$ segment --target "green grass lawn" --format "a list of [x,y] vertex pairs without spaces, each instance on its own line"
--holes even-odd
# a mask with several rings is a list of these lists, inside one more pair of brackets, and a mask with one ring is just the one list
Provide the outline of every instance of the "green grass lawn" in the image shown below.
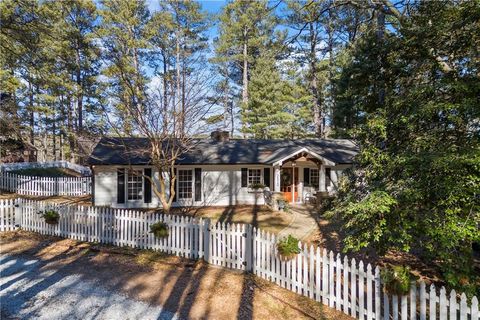
[[62,168],[28,168],[30,169],[25,169],[10,171],[10,172],[15,174],[32,176],[49,177],[76,177],[81,175],[76,172],[68,169]]

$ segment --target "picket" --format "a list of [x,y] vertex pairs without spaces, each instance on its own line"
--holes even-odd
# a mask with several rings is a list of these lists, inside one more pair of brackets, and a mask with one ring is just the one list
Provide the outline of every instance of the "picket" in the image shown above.
[[0,190],[11,192],[23,195],[42,196],[82,196],[91,194],[91,185],[92,181],[91,177],[50,177],[28,176],[19,175],[9,172],[2,171],[0,174]]
[[[453,289],[448,296],[443,286],[438,293],[433,284],[427,293],[425,282],[420,281],[417,295],[417,284],[412,282],[409,294],[404,296],[390,296],[383,290],[378,266],[373,270],[372,264],[368,264],[365,270],[363,261],[349,260],[346,256],[342,257],[326,250],[299,242],[300,253],[294,259],[287,261],[279,259],[276,246],[278,240],[276,236],[248,225],[223,223],[211,224],[209,219],[194,219],[190,217],[118,209],[61,205],[37,201],[17,199],[0,200],[0,231],[15,230],[15,223],[25,230],[34,231],[42,234],[55,235],[85,241],[92,241],[128,247],[158,250],[193,259],[203,258],[210,263],[228,268],[250,271],[262,278],[295,292],[333,307],[357,319],[365,320],[374,319],[417,319],[417,312],[420,319],[444,319],[479,320],[478,307],[478,299],[475,297],[469,302],[465,294],[461,294],[459,303],[457,303],[457,293]],[[157,221],[163,221],[168,225],[169,233],[168,238],[158,239],[150,232],[150,226]],[[48,225],[39,213],[50,208],[60,212],[59,224],[55,225]]]

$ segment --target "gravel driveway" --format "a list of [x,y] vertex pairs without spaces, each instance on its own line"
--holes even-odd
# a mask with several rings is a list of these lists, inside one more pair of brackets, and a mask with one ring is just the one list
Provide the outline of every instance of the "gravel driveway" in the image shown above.
[[159,307],[135,300],[111,290],[94,281],[84,279],[78,274],[71,274],[60,270],[61,266],[54,268],[42,268],[42,262],[38,260],[30,260],[20,256],[0,255],[0,291],[1,319],[8,319],[124,319],[178,319],[176,315]]

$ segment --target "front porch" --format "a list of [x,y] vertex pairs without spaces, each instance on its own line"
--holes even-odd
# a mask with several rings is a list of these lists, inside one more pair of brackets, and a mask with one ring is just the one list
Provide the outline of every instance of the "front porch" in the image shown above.
[[273,164],[274,172],[274,192],[282,194],[286,201],[292,204],[299,203],[310,203],[322,197],[332,196],[335,192],[338,179],[338,172],[335,168],[335,163],[316,154],[304,148],[296,152]]

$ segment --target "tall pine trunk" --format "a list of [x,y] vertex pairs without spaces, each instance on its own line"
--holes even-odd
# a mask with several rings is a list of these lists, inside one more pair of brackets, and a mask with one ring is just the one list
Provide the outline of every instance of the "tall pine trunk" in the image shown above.
[[310,56],[309,60],[310,66],[310,87],[312,95],[313,111],[313,118],[316,136],[322,137],[322,124],[321,103],[321,99],[318,88],[317,75],[317,61],[316,52],[317,36],[316,31],[314,27],[314,22],[309,23],[310,39]]
[[[383,106],[385,103],[385,78],[384,80],[385,71],[383,65],[383,58],[384,58],[382,53],[380,53],[377,58],[378,64],[380,67],[379,74],[380,78],[378,84],[378,102],[379,106]],[[384,40],[385,28],[385,15],[382,10],[378,7],[376,14],[376,22],[377,26],[376,30],[377,46],[382,48]]]
[[80,54],[79,50],[77,47],[76,54],[76,74],[77,94],[76,98],[77,100],[77,104],[78,124],[78,130],[80,133],[83,129],[83,88],[81,76]]

